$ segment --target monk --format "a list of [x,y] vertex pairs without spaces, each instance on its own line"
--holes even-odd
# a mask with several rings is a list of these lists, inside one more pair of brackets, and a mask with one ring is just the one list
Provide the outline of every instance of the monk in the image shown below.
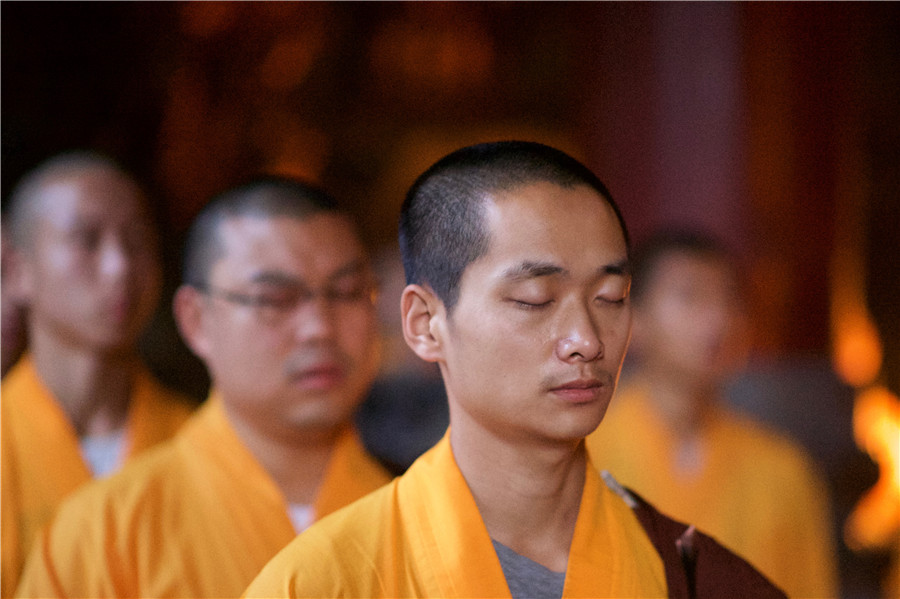
[[143,193],[133,178],[108,158],[84,151],[54,157],[27,175],[13,191],[8,219],[3,223],[12,244],[4,250],[4,312],[8,301],[21,307],[28,338],[28,350],[3,378],[0,452],[2,479],[2,596],[11,596],[34,538],[64,498],[92,478],[105,476],[145,449],[172,436],[189,415],[194,405],[186,396],[163,387],[150,374],[138,354],[136,343],[158,303],[161,275],[156,236]]
[[722,588],[724,596],[784,597],[749,565],[691,528],[662,517],[642,500],[596,470],[584,447],[584,438],[601,422],[615,388],[631,329],[629,243],[623,220],[606,187],[586,167],[560,151],[532,142],[500,142],[463,148],[442,159],[420,176],[408,193],[400,216],[400,244],[408,284],[400,297],[404,339],[420,358],[439,365],[449,401],[450,427],[445,437],[391,484],[317,523],[279,553],[247,589],[246,597],[700,597]]
[[753,564],[794,597],[837,597],[836,551],[826,487],[809,456],[795,442],[728,408],[722,393],[728,380],[743,363],[745,330],[742,286],[738,263],[725,246],[710,235],[695,231],[661,230],[649,238],[634,252],[632,293],[634,324],[628,368],[617,396],[601,426],[586,439],[587,447],[597,465],[614,473],[619,480],[671,515],[692,522]]
[[185,248],[184,281],[174,297],[174,314],[185,342],[207,365],[212,385],[204,406],[175,438],[111,478],[88,487],[65,503],[32,552],[18,591],[20,596],[95,597],[238,597],[265,563],[312,522],[389,482],[390,476],[364,449],[352,424],[354,413],[376,375],[379,355],[375,307],[375,282],[366,253],[352,223],[325,192],[294,180],[269,177],[248,183],[218,196],[202,211],[191,227]]

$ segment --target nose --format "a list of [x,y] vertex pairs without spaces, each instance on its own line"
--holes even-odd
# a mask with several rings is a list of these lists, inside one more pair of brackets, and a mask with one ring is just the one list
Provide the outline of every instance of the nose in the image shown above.
[[325,340],[333,337],[335,328],[333,307],[323,295],[317,294],[300,303],[297,308],[292,320],[296,340],[305,342]]
[[583,361],[587,362],[599,359],[603,356],[604,346],[600,336],[600,327],[589,307],[582,305],[577,305],[566,311],[557,345],[557,356],[564,361]]

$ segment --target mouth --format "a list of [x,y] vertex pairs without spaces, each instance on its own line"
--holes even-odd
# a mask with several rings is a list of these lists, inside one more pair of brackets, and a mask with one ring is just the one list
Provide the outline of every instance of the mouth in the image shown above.
[[328,391],[339,385],[344,380],[344,369],[339,365],[335,363],[330,363],[311,366],[295,371],[291,377],[293,383],[303,389],[309,391]]
[[550,392],[561,399],[569,403],[576,404],[583,404],[593,402],[599,398],[604,386],[602,382],[598,379],[576,379],[551,388]]

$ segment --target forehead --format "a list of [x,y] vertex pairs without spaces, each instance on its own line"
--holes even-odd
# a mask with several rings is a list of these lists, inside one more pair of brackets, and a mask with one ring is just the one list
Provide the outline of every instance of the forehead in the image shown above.
[[738,277],[736,267],[732,265],[725,256],[709,252],[674,249],[659,256],[648,274],[651,288],[656,289],[677,284],[694,286],[701,284],[726,286],[731,287],[736,285]]
[[78,172],[54,176],[42,185],[35,212],[38,222],[64,228],[85,224],[91,224],[99,226],[120,226],[132,223],[144,225],[149,221],[140,191],[130,180],[115,172],[103,170],[87,170]]
[[487,200],[485,212],[489,239],[488,251],[484,258],[499,265],[525,260],[556,263],[563,268],[575,270],[585,268],[592,272],[601,267],[614,264],[623,264],[627,258],[627,249],[623,233],[615,213],[609,203],[590,187],[580,185],[568,188],[547,182],[539,182],[494,194]]
[[333,213],[321,213],[302,220],[291,217],[242,216],[226,218],[219,227],[218,234],[219,253],[212,269],[214,279],[217,274],[247,276],[267,270],[310,279],[327,276],[351,262],[364,259],[365,253],[353,226],[345,216]]

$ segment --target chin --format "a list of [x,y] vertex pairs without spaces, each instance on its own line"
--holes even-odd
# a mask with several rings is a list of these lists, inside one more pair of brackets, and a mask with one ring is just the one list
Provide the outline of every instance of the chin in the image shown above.
[[579,440],[583,439],[592,433],[601,423],[606,410],[606,406],[604,406],[603,413],[589,417],[583,417],[574,422],[567,423],[561,434],[565,436],[566,440]]
[[289,421],[292,427],[298,430],[316,431],[323,432],[342,428],[352,421],[352,411],[341,410],[337,403],[327,398],[323,398],[304,403],[302,406],[298,406],[290,415],[285,415],[285,420]]

